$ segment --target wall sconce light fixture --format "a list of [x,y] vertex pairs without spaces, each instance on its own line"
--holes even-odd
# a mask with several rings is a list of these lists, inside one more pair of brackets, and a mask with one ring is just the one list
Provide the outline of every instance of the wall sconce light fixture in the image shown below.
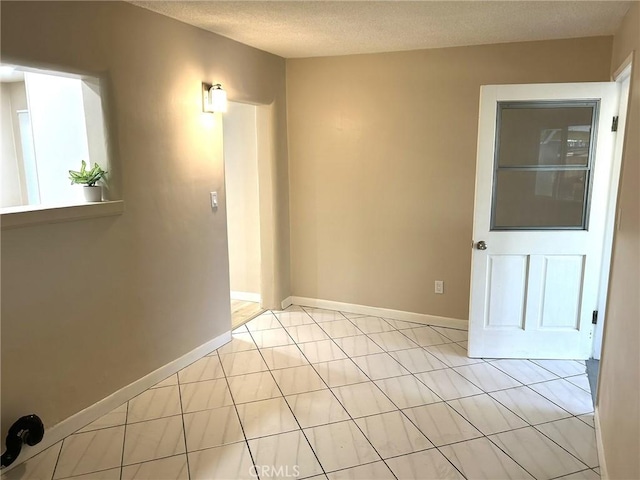
[[220,112],[227,112],[227,94],[220,84],[210,85],[212,84],[202,83],[203,93],[203,112],[211,113]]

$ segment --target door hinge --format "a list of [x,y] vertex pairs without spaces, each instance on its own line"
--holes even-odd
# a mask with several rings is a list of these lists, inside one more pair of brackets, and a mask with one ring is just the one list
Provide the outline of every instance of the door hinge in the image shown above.
[[593,311],[592,318],[592,324],[597,324],[598,318],[598,311]]
[[617,132],[618,128],[618,116],[614,116],[612,122],[611,131],[613,132]]

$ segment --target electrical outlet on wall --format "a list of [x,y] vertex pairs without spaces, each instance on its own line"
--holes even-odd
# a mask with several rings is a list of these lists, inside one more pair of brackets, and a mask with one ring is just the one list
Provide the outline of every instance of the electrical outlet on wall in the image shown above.
[[435,293],[438,294],[443,294],[444,292],[444,282],[440,280],[436,280],[435,283]]

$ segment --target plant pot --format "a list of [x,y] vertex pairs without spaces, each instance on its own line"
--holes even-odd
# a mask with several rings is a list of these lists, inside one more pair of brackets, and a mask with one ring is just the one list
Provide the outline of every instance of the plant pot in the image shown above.
[[102,186],[83,186],[83,190],[86,202],[102,202]]

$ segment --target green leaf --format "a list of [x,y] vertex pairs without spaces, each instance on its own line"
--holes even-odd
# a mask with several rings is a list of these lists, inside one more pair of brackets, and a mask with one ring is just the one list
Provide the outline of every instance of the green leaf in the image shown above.
[[87,171],[87,166],[85,160],[82,160],[81,167],[80,171],[69,170],[69,179],[71,180],[71,184],[83,184],[91,186],[95,185],[107,172],[105,171],[96,163],[94,165],[91,169]]

